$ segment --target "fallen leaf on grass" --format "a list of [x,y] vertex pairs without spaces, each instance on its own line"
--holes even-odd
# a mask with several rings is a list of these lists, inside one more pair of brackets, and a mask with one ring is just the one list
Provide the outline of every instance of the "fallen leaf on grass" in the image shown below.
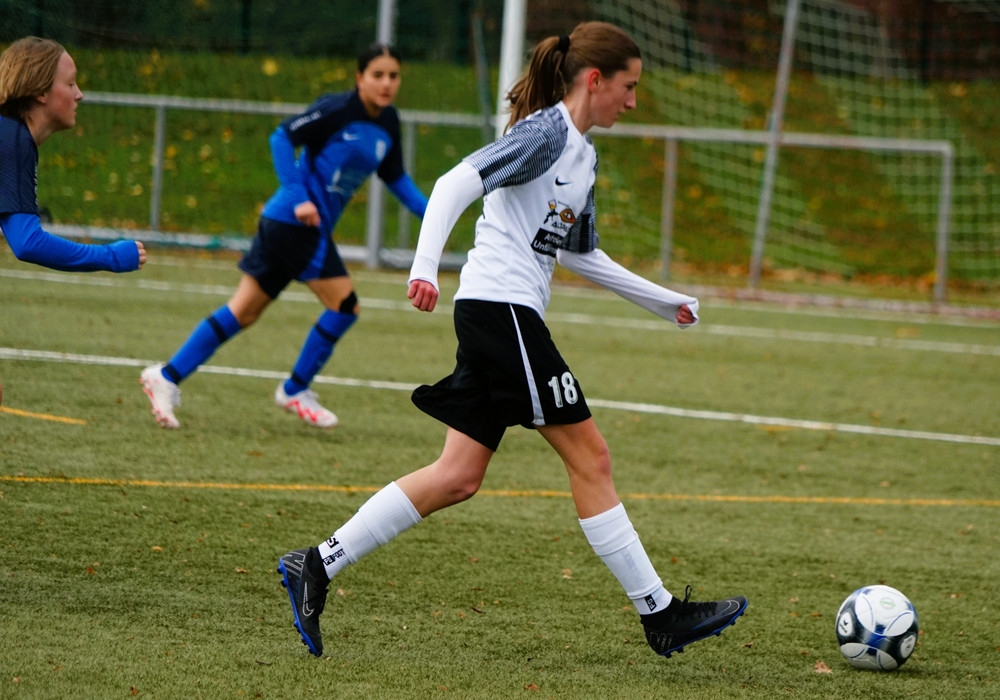
[[833,672],[831,668],[823,661],[817,661],[813,668],[814,672],[824,674],[832,674]]

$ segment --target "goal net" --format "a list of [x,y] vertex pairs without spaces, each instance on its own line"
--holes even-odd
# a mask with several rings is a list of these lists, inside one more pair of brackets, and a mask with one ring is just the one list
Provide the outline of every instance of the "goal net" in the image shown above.
[[[997,89],[976,76],[985,51],[995,50],[1000,20],[987,2],[912,3],[908,14],[878,14],[879,3],[863,1],[800,0],[791,76],[786,98],[783,131],[899,139],[946,140],[954,144],[955,160],[950,225],[949,279],[972,284],[995,284],[1000,270],[1000,182],[996,170],[996,138],[985,138],[984,118],[973,105]],[[765,274],[774,277],[835,276],[933,281],[941,170],[939,154],[782,147],[774,180],[765,251]],[[641,91],[652,98],[654,118],[668,124],[700,128],[765,130],[773,101],[787,0],[745,0],[721,3],[674,0],[597,0],[588,7],[597,16],[622,26],[634,36],[645,54]],[[674,260],[713,264],[742,275],[748,262],[758,213],[766,148],[762,145],[692,142],[681,145],[676,211]],[[642,214],[636,204],[611,197],[614,220]],[[559,3],[534,0],[538,8]]]

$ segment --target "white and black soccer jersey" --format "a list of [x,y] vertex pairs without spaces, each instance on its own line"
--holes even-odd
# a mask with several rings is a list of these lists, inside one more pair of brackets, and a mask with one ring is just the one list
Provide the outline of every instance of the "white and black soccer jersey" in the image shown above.
[[475,299],[516,303],[534,308],[542,317],[549,301],[551,278],[559,248],[581,253],[596,249],[598,241],[594,218],[594,186],[597,168],[597,154],[590,139],[576,129],[565,106],[560,102],[517,123],[501,138],[463,159],[478,171],[486,193],[482,215],[476,225],[476,243],[461,274],[461,285],[455,299]]
[[556,262],[664,318],[674,322],[680,306],[686,304],[697,317],[697,299],[667,289],[636,275],[612,260],[598,248],[594,195],[598,158],[590,138],[578,131],[562,101],[516,123],[504,136],[469,156],[437,181],[425,214],[409,279],[423,279],[437,286],[437,272],[444,244],[461,213],[477,198],[485,195],[482,216],[477,220],[475,244],[461,273],[461,283],[455,299],[473,299],[519,304],[534,309],[543,319],[549,299],[552,273]]

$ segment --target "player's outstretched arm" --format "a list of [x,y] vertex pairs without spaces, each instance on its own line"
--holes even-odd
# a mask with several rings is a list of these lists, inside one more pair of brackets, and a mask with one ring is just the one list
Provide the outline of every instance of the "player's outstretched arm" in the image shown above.
[[698,300],[694,297],[682,294],[658,285],[639,276],[612,260],[600,248],[586,253],[576,253],[565,250],[557,250],[557,261],[562,265],[591,281],[616,293],[628,300],[663,318],[674,322],[682,328],[694,325],[698,322]]
[[127,272],[140,269],[146,261],[146,252],[142,242],[125,240],[105,245],[96,245],[76,243],[52,234],[42,229],[39,218],[32,214],[12,214],[0,218],[0,225],[15,256],[20,260],[60,271],[98,271]]

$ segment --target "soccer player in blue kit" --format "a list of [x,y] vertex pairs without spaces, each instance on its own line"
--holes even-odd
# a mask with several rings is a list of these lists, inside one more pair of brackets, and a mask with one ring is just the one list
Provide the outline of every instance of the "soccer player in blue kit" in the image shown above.
[[98,271],[127,272],[140,269],[146,260],[146,252],[142,242],[125,240],[105,245],[80,244],[54,235],[42,229],[37,193],[38,148],[53,134],[76,126],[76,106],[84,97],[76,82],[77,70],[71,55],[57,42],[37,37],[25,37],[14,42],[0,56],[0,226],[15,256],[20,260],[62,271]]
[[189,337],[166,364],[147,367],[139,378],[157,421],[163,428],[179,428],[174,410],[180,403],[179,384],[205,362],[222,344],[255,322],[293,279],[306,283],[325,308],[309,333],[288,379],[277,386],[274,402],[315,427],[333,427],[339,422],[336,414],[321,405],[309,385],[333,353],[335,345],[357,320],[360,306],[351,279],[331,235],[350,198],[371,174],[376,172],[392,192],[412,213],[422,218],[428,200],[404,170],[398,113],[392,105],[400,85],[400,58],[391,47],[375,43],[358,57],[355,90],[322,96],[303,113],[284,120],[270,136],[270,147],[280,186],[264,207],[252,246],[239,265],[244,274],[230,300],[198,324]]
[[580,385],[556,347],[543,320],[556,262],[681,327],[697,323],[698,300],[652,283],[617,264],[598,248],[594,191],[598,157],[587,132],[594,126],[611,127],[622,113],[634,108],[642,63],[638,45],[618,27],[602,22],[585,22],[567,36],[546,38],[535,47],[527,73],[510,91],[510,127],[502,137],[467,157],[435,183],[422,225],[409,281],[408,296],[418,310],[433,312],[439,295],[437,273],[444,244],[463,210],[483,197],[483,215],[477,220],[475,245],[463,267],[453,313],[458,345],[454,372],[432,386],[417,387],[412,398],[417,407],[447,425],[444,447],[435,461],[388,484],[364,503],[350,519],[318,545],[285,553],[277,562],[301,639],[315,656],[324,653],[320,621],[332,577],[435,512],[473,497],[481,485],[490,461],[508,427],[518,425],[534,428],[553,447],[565,465],[579,522],[589,544],[618,581],[639,614],[647,642],[655,652],[668,657],[696,641],[719,634],[745,612],[748,600],[741,595],[708,602],[691,602],[689,585],[683,598],[671,594],[661,582],[615,490],[608,446],[589,410]]

